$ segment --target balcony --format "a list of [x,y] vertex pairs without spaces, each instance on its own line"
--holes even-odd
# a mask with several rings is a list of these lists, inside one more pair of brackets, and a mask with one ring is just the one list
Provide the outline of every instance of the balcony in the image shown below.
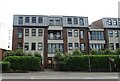
[[62,40],[63,39],[62,35],[62,31],[49,31],[48,34],[48,39],[51,40]]

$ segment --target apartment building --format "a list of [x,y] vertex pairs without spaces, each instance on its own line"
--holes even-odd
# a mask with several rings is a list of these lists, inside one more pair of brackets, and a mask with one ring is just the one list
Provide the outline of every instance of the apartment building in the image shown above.
[[101,19],[96,21],[91,24],[91,25],[92,28],[96,28],[104,30],[104,36],[105,44],[105,48],[107,48],[111,50],[117,50],[115,49],[120,48],[120,19],[118,18],[103,18]]
[[[13,24],[13,44],[12,49],[14,50],[22,48],[25,52],[34,52],[36,51],[40,53],[43,58],[43,62],[44,68],[53,67],[51,66],[53,63],[53,58],[57,49],[64,53],[71,53],[73,50],[78,49],[83,52],[85,53],[89,53],[90,50],[94,49],[98,50],[107,49],[113,50],[113,51],[120,47],[120,19],[116,18],[103,18],[94,22],[89,26],[88,21],[88,17],[76,16],[65,16],[49,15],[51,16],[45,15],[14,15]],[[51,63],[51,65],[48,64]]]
[[36,51],[40,53],[44,60],[43,59],[43,64],[46,69],[48,66],[48,62],[54,63],[53,62],[53,58],[55,54],[56,50],[60,50],[60,51],[65,53],[66,52],[71,52],[75,49],[79,49],[83,52],[89,53],[89,36],[88,31],[89,33],[88,17],[74,16],[57,16],[37,15],[14,15],[13,24],[13,45],[12,49],[15,50],[20,48],[24,50],[26,52],[34,52]]

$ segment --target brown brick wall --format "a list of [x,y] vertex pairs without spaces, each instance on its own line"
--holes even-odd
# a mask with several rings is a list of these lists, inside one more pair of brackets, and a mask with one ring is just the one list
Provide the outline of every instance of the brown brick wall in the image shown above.
[[44,54],[43,52],[44,56],[44,68],[47,68],[48,60],[48,28],[44,28]]
[[23,38],[21,38],[19,39],[17,35],[18,31],[18,29],[23,29],[23,27],[13,27],[13,35],[12,46],[12,50],[14,50],[14,52],[17,48],[17,43],[20,42],[22,43],[22,48],[23,46]]
[[2,60],[4,51],[3,49],[0,49],[0,60]]
[[85,44],[85,53],[89,53],[89,49],[90,51],[89,46],[89,37],[88,33],[89,29],[87,28],[80,28],[80,31],[84,31],[84,38],[81,38],[79,35],[80,39],[80,44]]
[[64,53],[67,53],[68,52],[67,47],[67,28],[63,28],[63,43],[64,49]]
[[91,27],[94,28],[103,28],[103,23],[101,18],[100,20],[98,20],[94,22],[92,22]]

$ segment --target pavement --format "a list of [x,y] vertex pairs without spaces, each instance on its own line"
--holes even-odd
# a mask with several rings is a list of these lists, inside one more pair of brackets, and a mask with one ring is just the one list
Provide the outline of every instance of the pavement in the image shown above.
[[33,72],[25,73],[2,73],[2,79],[118,79],[118,73],[116,72],[66,72],[54,71],[50,71],[46,70],[48,71]]

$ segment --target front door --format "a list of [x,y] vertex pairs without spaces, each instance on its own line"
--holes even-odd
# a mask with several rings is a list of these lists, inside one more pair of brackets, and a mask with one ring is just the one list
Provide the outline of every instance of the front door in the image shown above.
[[48,57],[48,62],[47,69],[52,69],[53,67],[53,62],[52,57]]

